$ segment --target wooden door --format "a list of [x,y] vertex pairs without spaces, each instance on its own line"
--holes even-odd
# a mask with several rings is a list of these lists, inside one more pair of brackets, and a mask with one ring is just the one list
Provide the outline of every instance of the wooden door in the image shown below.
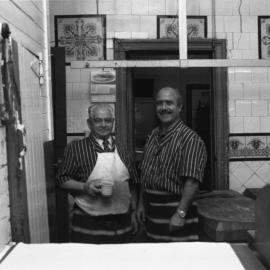
[[[62,161],[63,157],[64,150],[66,146],[67,142],[66,135],[67,130],[66,127],[66,86],[65,63],[65,49],[60,47],[56,47],[51,49],[51,60],[52,80],[53,102],[54,128],[54,157],[55,173],[57,173],[57,170]],[[55,187],[56,205],[57,232],[57,236],[55,240],[58,242],[68,242],[69,228],[68,198],[67,193],[59,188]]]

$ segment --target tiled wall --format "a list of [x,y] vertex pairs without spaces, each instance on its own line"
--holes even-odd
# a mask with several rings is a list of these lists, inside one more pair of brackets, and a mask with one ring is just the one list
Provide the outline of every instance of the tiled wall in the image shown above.
[[[51,37],[54,42],[54,33],[53,16],[67,14],[105,14],[107,25],[107,59],[113,59],[113,38],[138,39],[136,38],[151,39],[157,38],[157,15],[177,15],[177,0],[114,0],[60,1],[51,2]],[[187,0],[187,15],[202,15],[207,16],[207,36],[227,40],[227,59],[258,59],[258,16],[270,15],[270,0],[215,0],[215,7],[212,6],[213,0]],[[270,132],[270,68],[228,68],[229,115],[230,133],[265,133]],[[230,162],[230,187],[241,192],[247,187],[260,187],[265,183],[269,183],[270,179],[264,171],[268,171],[270,176],[270,161],[249,161],[248,163],[242,162]],[[76,78],[74,80],[79,79],[83,71],[69,70]],[[76,83],[82,83],[85,88],[84,81],[78,82],[74,81],[67,84],[69,88]],[[87,106],[83,103],[83,108]]]

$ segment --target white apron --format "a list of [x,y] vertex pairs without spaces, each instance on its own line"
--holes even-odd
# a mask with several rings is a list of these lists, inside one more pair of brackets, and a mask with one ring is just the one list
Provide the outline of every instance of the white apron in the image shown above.
[[116,147],[114,152],[98,153],[97,161],[95,166],[87,181],[88,182],[99,179],[102,180],[108,180],[113,182],[113,191],[112,196],[108,197],[104,197],[98,194],[95,196],[91,196],[86,194],[82,194],[75,197],[75,201],[78,206],[86,212],[91,215],[100,215],[121,214],[126,213],[129,209],[130,204],[131,196],[129,188],[128,180],[130,176],[128,171],[126,167],[121,160],[118,153]]

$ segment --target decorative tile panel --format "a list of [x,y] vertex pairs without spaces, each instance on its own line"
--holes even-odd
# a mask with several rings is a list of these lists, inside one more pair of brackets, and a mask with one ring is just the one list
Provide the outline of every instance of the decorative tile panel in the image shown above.
[[230,134],[229,141],[229,153],[230,161],[235,161],[244,160],[242,161],[251,160],[270,160],[270,133],[263,133],[259,134],[253,133],[246,133],[244,134]]

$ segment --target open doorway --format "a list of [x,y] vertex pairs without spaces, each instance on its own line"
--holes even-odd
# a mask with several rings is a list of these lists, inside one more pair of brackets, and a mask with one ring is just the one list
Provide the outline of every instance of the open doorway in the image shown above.
[[156,118],[155,109],[154,97],[157,91],[163,87],[168,86],[179,89],[183,98],[183,108],[181,112],[181,118],[183,122],[199,134],[204,141],[206,146],[208,156],[208,160],[202,184],[200,189],[211,190],[211,177],[210,162],[212,158],[211,142],[213,141],[213,131],[211,123],[211,112],[212,108],[211,103],[212,98],[211,83],[211,69],[203,69],[194,68],[181,70],[177,68],[136,68],[132,70],[132,85],[134,100],[134,145],[136,157],[139,162],[140,160],[147,137],[153,129],[158,123]]
[[[204,140],[207,148],[208,160],[203,181],[202,188],[208,190],[228,188],[228,164],[227,151],[228,129],[227,98],[226,78],[227,70],[224,68],[187,68],[183,69],[177,68],[165,67],[155,68],[119,68],[117,71],[117,95],[116,122],[116,128],[118,136],[127,146],[129,150],[135,152],[138,160],[140,159],[145,141],[149,133],[157,123],[154,106],[154,96],[157,90],[164,86],[171,86],[180,89],[183,95],[184,105],[181,116],[184,122],[198,133]],[[140,60],[173,59],[178,59],[178,42],[171,40],[116,40],[115,45],[115,59]],[[221,40],[195,40],[188,43],[188,57],[196,59],[226,58],[226,51],[225,42]]]

